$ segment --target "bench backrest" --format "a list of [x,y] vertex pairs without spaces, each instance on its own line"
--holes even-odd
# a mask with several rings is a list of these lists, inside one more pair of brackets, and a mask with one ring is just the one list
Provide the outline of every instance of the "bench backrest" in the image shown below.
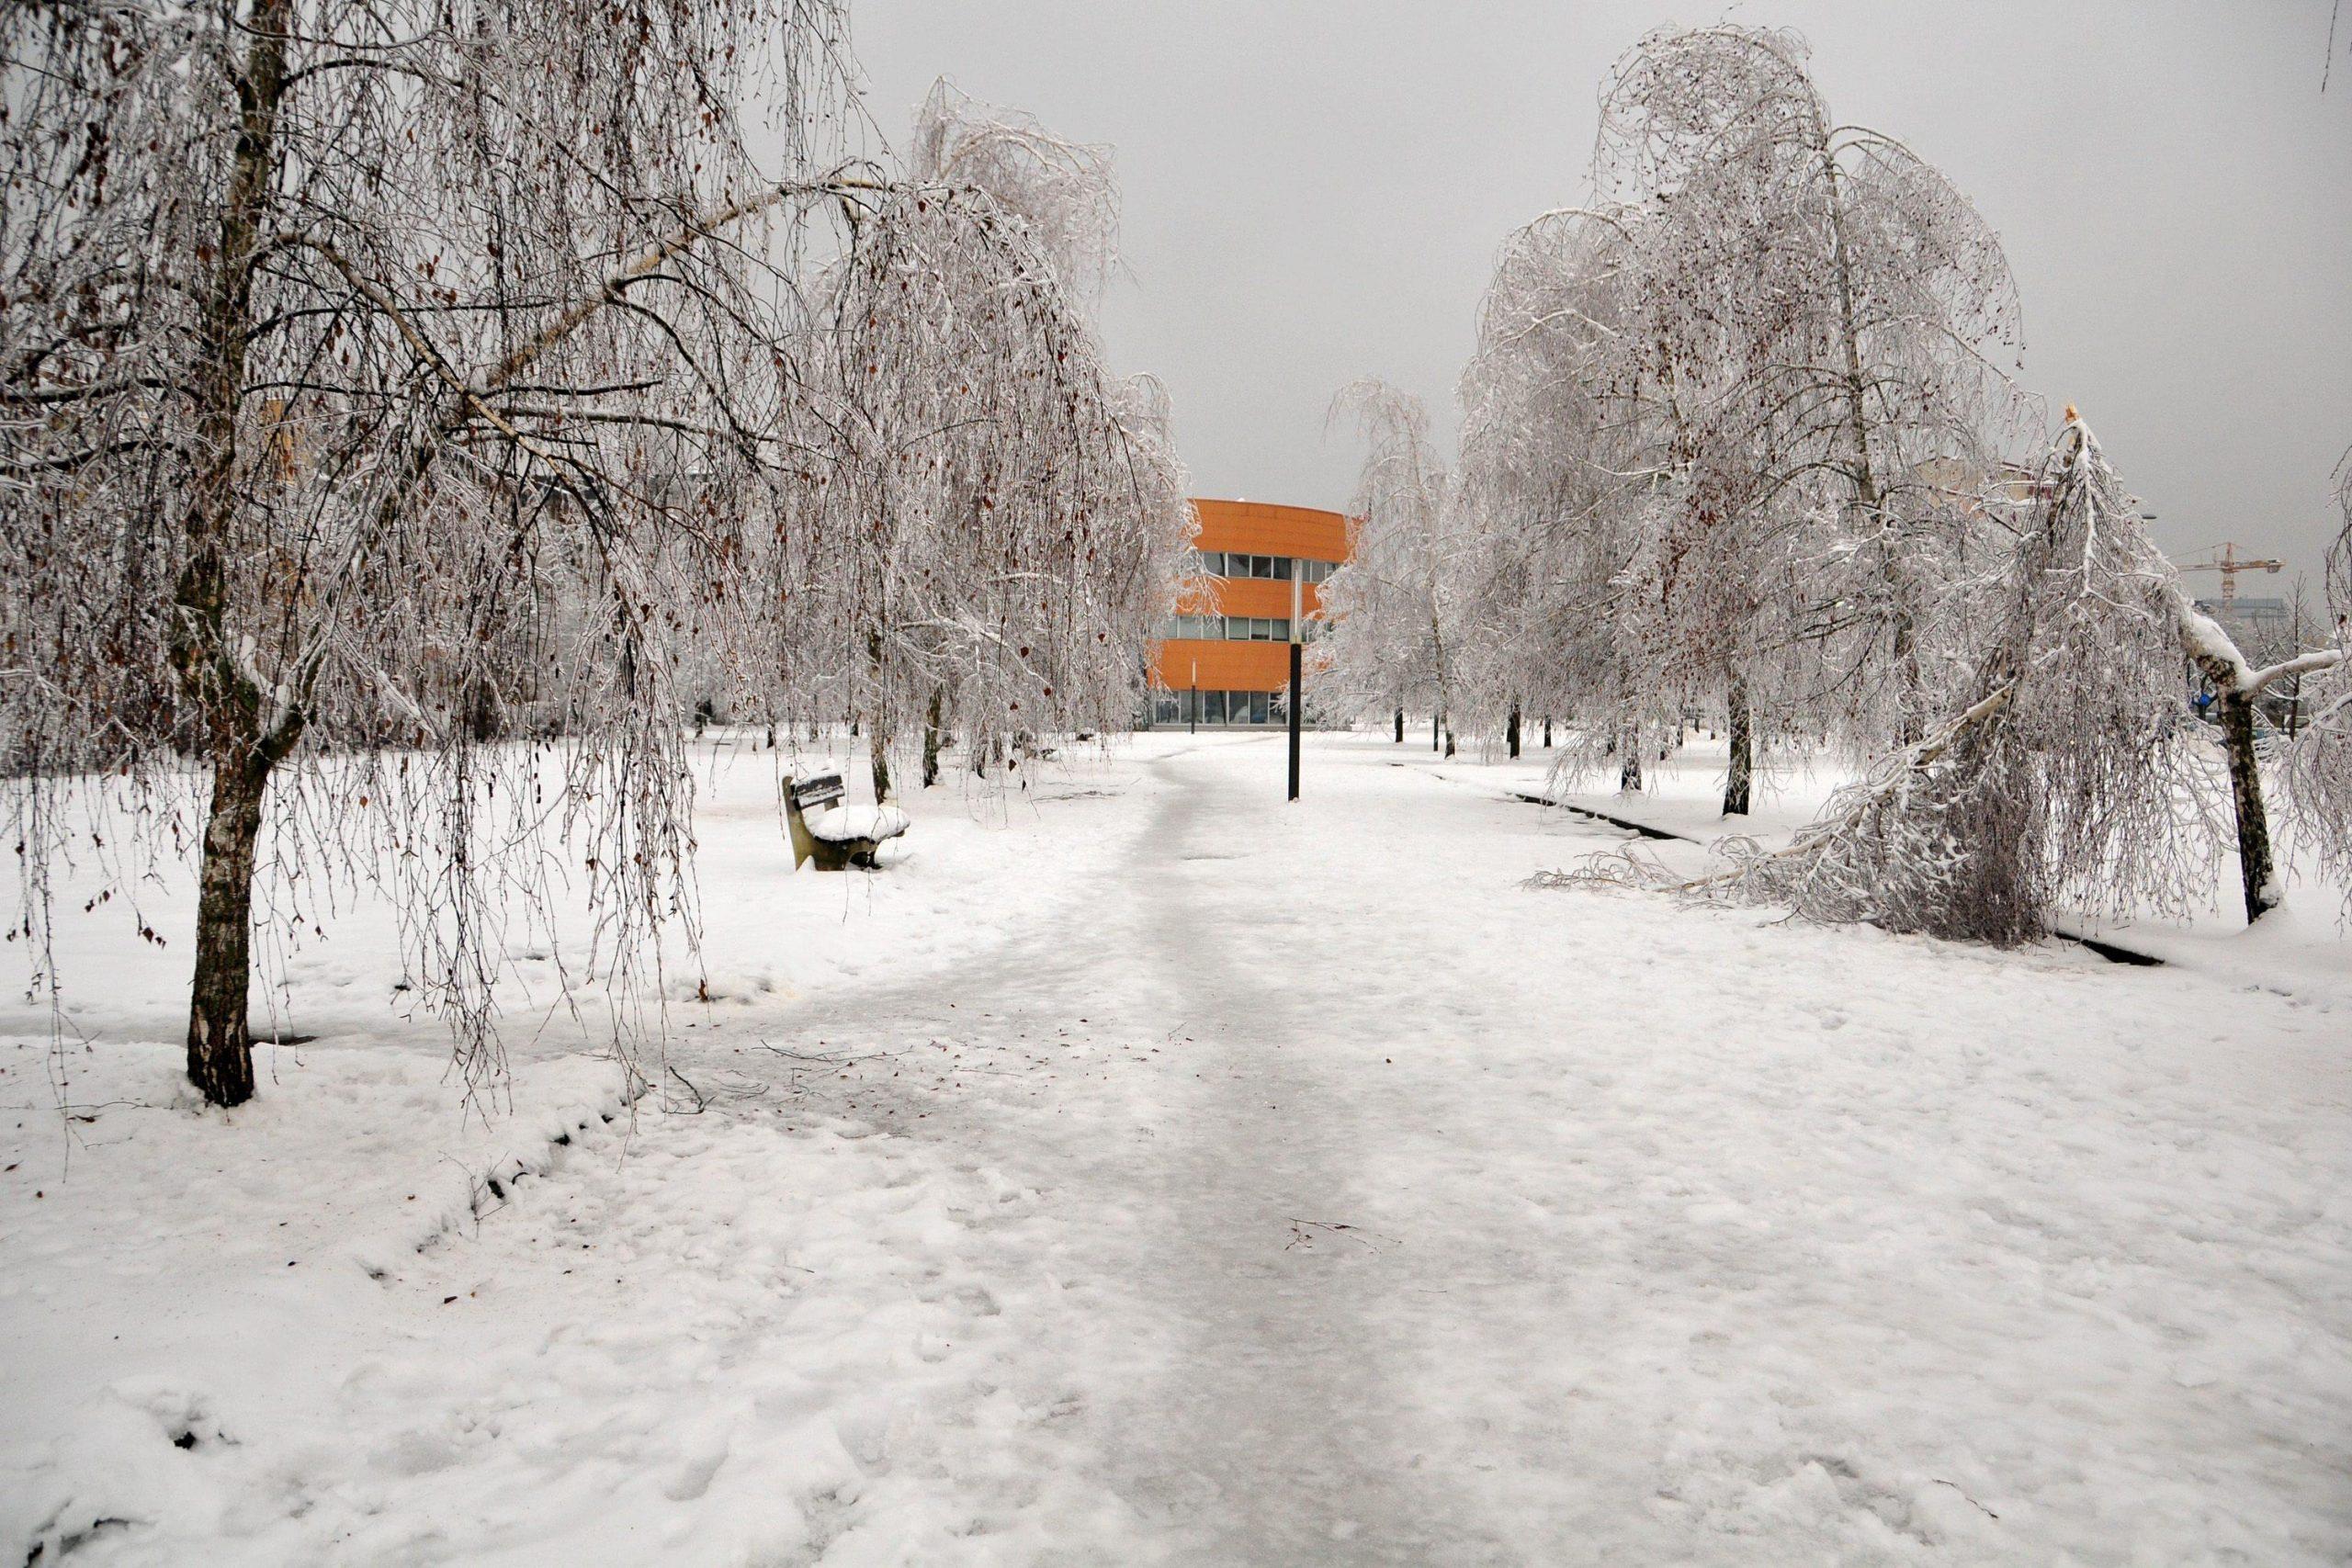
[[813,775],[792,784],[794,805],[805,814],[818,812],[831,807],[842,800],[844,791],[841,774],[835,771]]

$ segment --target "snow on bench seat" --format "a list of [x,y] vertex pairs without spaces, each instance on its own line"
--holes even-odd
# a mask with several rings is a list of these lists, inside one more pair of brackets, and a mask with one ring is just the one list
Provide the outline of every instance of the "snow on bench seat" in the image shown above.
[[893,807],[843,806],[817,813],[807,819],[808,830],[813,837],[833,844],[865,840],[879,842],[902,834],[910,828],[910,819],[904,812]]

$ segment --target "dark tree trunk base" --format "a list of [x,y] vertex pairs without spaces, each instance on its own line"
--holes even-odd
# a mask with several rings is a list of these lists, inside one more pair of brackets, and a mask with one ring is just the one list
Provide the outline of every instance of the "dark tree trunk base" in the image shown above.
[[187,1055],[188,1077],[209,1103],[226,1107],[244,1103],[255,1092],[248,1011],[253,881],[267,768],[259,762],[216,768],[200,866],[195,964]]
[[1724,815],[1747,815],[1750,808],[1753,765],[1752,723],[1749,701],[1745,682],[1736,680],[1731,684],[1728,702],[1728,737],[1729,757],[1724,801]]
[[891,782],[888,739],[879,720],[867,725],[870,768],[876,804],[886,804],[891,797]]
[[933,786],[938,779],[944,697],[943,690],[935,688],[931,697],[923,736],[922,772],[922,785],[926,788]]

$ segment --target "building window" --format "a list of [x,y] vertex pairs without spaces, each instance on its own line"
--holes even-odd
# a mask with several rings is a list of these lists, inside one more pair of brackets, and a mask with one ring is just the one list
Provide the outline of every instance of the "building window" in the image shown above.
[[1166,690],[1154,692],[1150,712],[1154,723],[1182,724],[1191,721],[1216,726],[1282,726],[1287,723],[1287,699],[1284,691]]
[[[1293,635],[1293,622],[1287,617],[1233,617],[1180,615],[1167,618],[1160,631],[1162,640],[1220,640],[1287,642]],[[1319,623],[1312,618],[1301,623],[1302,640],[1311,640],[1320,635]]]
[[1295,572],[1300,581],[1311,584],[1322,584],[1338,568],[1339,563],[1296,558],[1197,549],[1193,555],[1193,573],[1195,577],[1290,581]]

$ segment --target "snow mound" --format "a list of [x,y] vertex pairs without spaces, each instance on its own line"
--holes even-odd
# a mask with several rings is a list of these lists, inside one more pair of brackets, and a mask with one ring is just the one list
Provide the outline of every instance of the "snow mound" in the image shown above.
[[904,812],[892,807],[843,806],[820,813],[808,819],[808,829],[815,838],[830,842],[843,842],[857,840],[883,840],[906,833],[911,822]]

